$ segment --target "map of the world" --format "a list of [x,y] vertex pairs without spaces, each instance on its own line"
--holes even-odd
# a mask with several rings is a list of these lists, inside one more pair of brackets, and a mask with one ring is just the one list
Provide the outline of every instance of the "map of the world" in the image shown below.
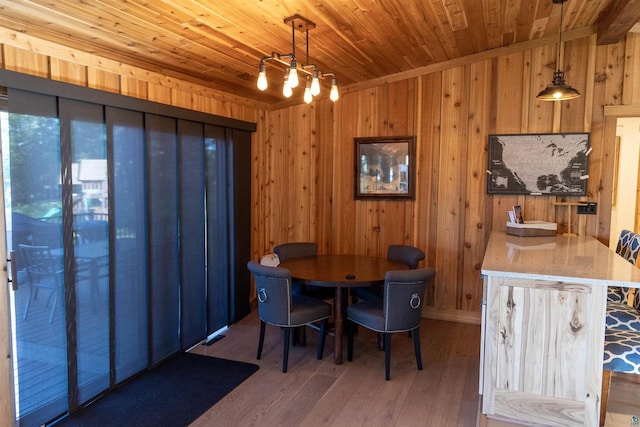
[[566,133],[562,134],[537,134],[489,135],[487,192],[495,194],[547,194],[586,195],[588,175],[589,133]]

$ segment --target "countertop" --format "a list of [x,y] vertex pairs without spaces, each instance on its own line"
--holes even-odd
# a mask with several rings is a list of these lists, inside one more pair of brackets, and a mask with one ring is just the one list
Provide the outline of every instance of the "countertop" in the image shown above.
[[593,237],[582,236],[521,237],[508,235],[504,232],[494,231],[491,235],[486,251],[481,271],[483,275],[487,275],[529,279],[551,280],[575,283],[584,283],[611,286],[640,287],[640,270]]

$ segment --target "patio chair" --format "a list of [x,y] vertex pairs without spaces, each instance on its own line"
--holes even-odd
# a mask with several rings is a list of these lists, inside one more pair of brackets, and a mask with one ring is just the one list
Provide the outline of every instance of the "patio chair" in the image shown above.
[[38,246],[19,244],[19,249],[24,269],[29,282],[29,294],[27,300],[23,318],[26,320],[33,300],[37,299],[39,290],[46,289],[50,291],[47,301],[47,307],[51,304],[51,308],[49,316],[49,323],[52,322],[56,307],[62,291],[62,277],[63,269],[61,259],[52,256],[48,246]]

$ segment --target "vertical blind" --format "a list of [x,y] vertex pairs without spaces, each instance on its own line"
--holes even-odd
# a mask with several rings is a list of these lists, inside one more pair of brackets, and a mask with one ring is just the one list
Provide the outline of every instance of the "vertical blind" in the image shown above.
[[[206,234],[205,219],[205,175],[204,124],[183,120],[178,120],[179,191],[181,196],[179,209],[180,227],[180,281],[183,285],[180,290],[181,347],[188,348],[202,339],[202,331],[206,330],[206,287],[195,285],[206,283],[206,255],[205,240]],[[217,193],[213,197],[221,197]]]
[[[234,187],[234,169],[241,168],[240,177],[250,182],[250,131],[116,106],[39,94],[9,87],[9,115],[58,116],[53,125],[60,127],[59,135],[43,136],[33,154],[48,159],[62,159],[52,191],[60,191],[62,239],[57,242],[64,259],[65,336],[68,371],[60,368],[59,375],[66,376],[68,405],[21,415],[35,424],[39,424],[76,407],[127,378],[204,339],[207,335],[248,313],[248,276],[238,289],[246,289],[246,300],[237,309],[235,277],[242,276],[249,252],[249,243],[241,243],[242,254],[231,253],[236,249],[235,237],[250,243],[248,222],[233,220],[235,208],[247,209],[239,218],[248,218],[249,196],[248,183]],[[86,257],[83,253],[94,247],[105,251],[106,257]],[[233,158],[234,145],[243,144],[242,158]],[[12,179],[27,171],[11,169]],[[20,236],[14,232],[13,246],[18,246]]]
[[156,363],[179,350],[179,304],[178,211],[177,124],[175,119],[151,114],[147,114],[145,118],[147,149],[147,176],[148,186],[147,190],[149,234],[148,246],[149,260],[149,279],[151,343],[151,364]]
[[110,197],[109,213],[111,227],[115,232],[113,243],[114,260],[110,264],[110,277],[114,277],[110,291],[110,299],[113,303],[110,312],[110,341],[113,345],[110,353],[111,371],[115,373],[114,381],[118,383],[147,367],[148,361],[148,316],[147,303],[148,299],[147,280],[147,231],[146,227],[144,117],[143,113],[111,107],[107,107],[105,117],[109,150],[109,172],[113,177],[113,183],[110,187]]

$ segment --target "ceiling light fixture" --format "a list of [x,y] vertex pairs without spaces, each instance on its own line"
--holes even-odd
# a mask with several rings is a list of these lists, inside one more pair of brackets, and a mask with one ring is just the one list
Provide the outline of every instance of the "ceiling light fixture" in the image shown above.
[[[266,72],[266,61],[275,61],[287,67],[285,73],[283,85],[283,96],[288,98],[293,94],[293,89],[299,85],[299,74],[303,75],[305,79],[304,85],[305,89],[303,98],[306,103],[311,103],[314,97],[319,96],[321,89],[320,84],[320,80],[329,77],[333,78],[329,98],[334,102],[339,99],[339,94],[337,84],[337,78],[335,73],[323,73],[319,71],[317,65],[309,63],[309,30],[315,28],[316,24],[298,14],[289,17],[284,19],[285,24],[291,24],[292,34],[292,48],[291,53],[283,54],[274,52],[269,56],[264,56],[260,62],[257,84],[258,89],[264,92],[268,87],[268,82]],[[306,64],[301,64],[298,66],[295,54],[295,29],[306,32]]]
[[580,97],[580,93],[565,82],[564,76],[564,72],[560,70],[560,63],[562,43],[562,34],[563,12],[564,2],[567,0],[552,0],[554,4],[561,4],[561,12],[559,34],[559,42],[556,66],[558,70],[554,72],[552,83],[549,85],[537,95],[537,99],[543,101],[559,101],[573,99]]

